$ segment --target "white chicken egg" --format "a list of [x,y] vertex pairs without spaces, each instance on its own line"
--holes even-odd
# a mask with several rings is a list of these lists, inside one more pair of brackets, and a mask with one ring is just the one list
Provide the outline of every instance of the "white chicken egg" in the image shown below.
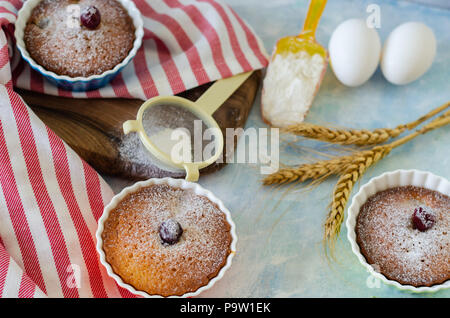
[[341,83],[347,86],[355,87],[364,84],[374,73],[379,63],[381,51],[381,44],[379,36],[377,32],[374,28],[369,28],[364,20],[358,19],[351,19],[343,22],[336,28],[331,36],[329,43],[329,55],[333,72]]
[[417,79],[425,73],[430,67],[436,53],[436,40],[433,31],[423,23],[417,22],[407,22],[395,28],[390,34],[385,42],[382,53],[381,66],[382,73],[389,82],[399,85],[407,84]]

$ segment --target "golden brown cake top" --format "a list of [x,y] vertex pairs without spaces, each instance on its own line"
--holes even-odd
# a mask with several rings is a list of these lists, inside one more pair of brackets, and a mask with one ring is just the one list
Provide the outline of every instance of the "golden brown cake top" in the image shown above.
[[[28,53],[35,61],[46,69],[60,75],[66,75],[72,77],[98,75],[113,68],[124,60],[132,48],[135,37],[133,22],[126,10],[117,0],[42,0],[33,10],[25,28],[24,39]],[[94,29],[90,29],[82,25],[78,16],[88,6],[94,6],[100,11],[101,23]]]
[[[111,265],[115,273],[138,290],[143,290],[150,294],[166,296],[173,295],[182,295],[188,292],[193,292],[202,286],[207,285],[210,279],[214,278],[225,264],[230,251],[231,238],[230,227],[225,215],[218,207],[206,197],[197,195],[191,190],[185,190],[165,185],[153,185],[126,196],[111,212],[104,225],[104,230],[102,234],[103,244],[107,262]],[[183,230],[180,240],[172,245],[164,244],[159,234],[160,224],[169,219],[174,220],[180,224]]]
[[[405,285],[422,286],[430,286],[442,283],[450,279],[450,198],[436,191],[414,186],[406,186],[394,188],[379,192],[368,199],[361,209],[357,219],[356,229],[357,241],[366,260],[388,278]],[[429,228],[423,231],[419,230],[413,223],[413,215],[416,209],[426,211],[434,220],[434,224]]]

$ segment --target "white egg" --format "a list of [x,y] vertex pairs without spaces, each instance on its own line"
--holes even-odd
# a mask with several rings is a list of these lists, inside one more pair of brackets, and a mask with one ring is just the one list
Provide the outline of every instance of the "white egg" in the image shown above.
[[381,68],[383,74],[388,81],[394,84],[400,85],[407,84],[417,79],[421,76],[430,68],[436,53],[436,40],[433,31],[423,23],[417,22],[407,22],[395,28],[390,34],[385,42],[382,53]]
[[362,85],[373,75],[379,63],[381,51],[381,44],[379,36],[377,32],[374,28],[369,28],[364,20],[358,19],[351,19],[343,22],[336,28],[331,36],[329,44],[329,55],[332,69],[339,81],[344,85],[353,87]]

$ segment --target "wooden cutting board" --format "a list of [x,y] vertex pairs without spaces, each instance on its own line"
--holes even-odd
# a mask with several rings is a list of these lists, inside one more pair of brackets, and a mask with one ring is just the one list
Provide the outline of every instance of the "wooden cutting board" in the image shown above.
[[[135,180],[156,177],[184,177],[184,173],[175,173],[162,170],[148,160],[146,151],[137,138],[136,134],[124,135],[122,129],[123,122],[130,119],[135,119],[138,110],[143,101],[126,99],[75,99],[45,95],[29,91],[19,90],[17,91],[42,121],[68,144],[71,148],[100,173]],[[225,128],[243,128],[255,98],[261,79],[261,72],[257,70],[213,115],[225,135]],[[194,101],[212,84],[209,83],[182,93],[178,95]],[[226,164],[217,162],[199,171],[203,174],[211,173],[222,168]],[[231,156],[234,150],[230,148],[226,156]],[[237,144],[237,137],[234,142],[234,148]]]

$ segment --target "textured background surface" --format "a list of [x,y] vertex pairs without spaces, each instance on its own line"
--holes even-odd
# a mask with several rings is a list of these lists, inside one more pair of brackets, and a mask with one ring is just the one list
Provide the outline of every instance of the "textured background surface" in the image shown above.
[[[328,261],[324,253],[322,243],[323,225],[332,191],[337,179],[333,178],[310,191],[298,187],[262,188],[258,165],[230,164],[218,173],[201,178],[200,183],[221,198],[232,214],[237,227],[238,237],[238,250],[232,266],[223,279],[201,296],[208,297],[450,297],[450,289],[433,294],[410,294],[380,283],[378,289],[352,252],[346,238],[346,228],[342,229],[336,250],[337,261]],[[394,27],[406,21],[422,21],[434,30],[438,43],[437,55],[431,69],[417,81],[405,86],[393,86],[384,79],[379,69],[367,83],[357,88],[347,88],[339,83],[329,68],[306,121],[320,124],[327,123],[358,128],[390,127],[413,120],[450,99],[450,12],[441,8],[402,1],[345,1],[329,0],[317,31],[318,41],[327,47],[331,33],[339,23],[349,18],[367,18],[366,7],[372,3],[379,4],[381,9],[381,27],[378,31],[383,42]],[[417,138],[410,143],[394,150],[390,155],[368,172],[354,189],[352,196],[356,193],[359,187],[371,178],[384,172],[401,168],[426,170],[450,179],[450,126],[438,130]],[[308,4],[307,0],[276,0],[270,1],[248,0],[226,0],[238,13],[250,23],[263,40],[269,53],[279,37],[297,34],[301,29]],[[280,162],[292,164],[305,162],[313,156],[305,147],[324,150],[322,144],[309,141],[300,141],[301,148],[284,146],[280,154]],[[258,97],[249,118],[247,127],[266,127],[261,121]],[[130,183],[124,180],[106,178],[116,192]],[[436,3],[445,5],[445,1],[431,1]]]

